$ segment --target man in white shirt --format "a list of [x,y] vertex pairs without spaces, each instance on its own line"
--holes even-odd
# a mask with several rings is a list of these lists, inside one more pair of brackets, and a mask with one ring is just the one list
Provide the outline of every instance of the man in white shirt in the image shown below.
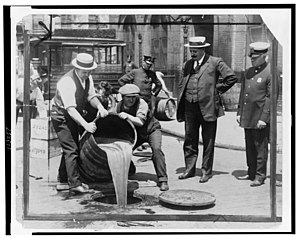
[[[93,80],[90,72],[97,67],[92,56],[86,53],[81,53],[72,61],[72,66],[76,67],[67,73],[58,81],[57,86],[56,93],[51,103],[52,104],[51,117],[54,128],[58,136],[63,152],[59,169],[59,182],[63,184],[67,184],[71,191],[82,193],[89,192],[89,189],[81,181],[77,163],[79,156],[79,133],[84,130],[90,133],[94,133],[97,128],[95,122],[89,122],[85,119],[88,102],[93,107],[97,109],[97,117],[104,117],[108,115],[107,111],[100,102],[95,91]],[[56,190],[60,190],[58,186]]]
[[[38,83],[41,81],[40,76],[36,73],[30,76],[30,118],[35,118],[37,113],[36,114],[36,110],[38,112],[40,117],[42,117],[46,115],[46,110],[43,95],[39,87],[38,88]],[[17,121],[19,115],[19,111],[22,110],[23,112],[24,89],[24,77],[17,77],[16,84],[16,119]]]
[[[146,142],[150,145],[152,152],[152,159],[156,174],[157,174],[158,184],[161,191],[165,191],[169,190],[167,172],[166,167],[165,156],[161,148],[162,140],[161,130],[161,126],[159,122],[153,115],[147,104],[143,99],[139,97],[140,90],[139,87],[134,84],[125,84],[124,86],[120,87],[119,92],[122,96],[122,100],[118,103],[117,108],[117,112],[121,118],[131,121],[134,125],[136,129],[137,133],[137,140],[133,150],[139,146]],[[130,164],[129,174],[134,173],[135,171],[135,167],[133,163]]]

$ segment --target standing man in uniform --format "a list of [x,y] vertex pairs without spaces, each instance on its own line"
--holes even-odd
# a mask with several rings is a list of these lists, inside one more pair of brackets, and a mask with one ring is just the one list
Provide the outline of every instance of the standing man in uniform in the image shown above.
[[[165,191],[169,189],[168,182],[164,152],[163,154],[161,147],[162,143],[161,126],[157,119],[154,117],[148,107],[148,104],[144,100],[139,97],[140,89],[136,85],[132,84],[126,84],[119,89],[119,92],[122,96],[122,100],[118,103],[117,108],[117,112],[121,118],[131,121],[134,125],[137,131],[137,141],[133,149],[133,150],[144,143],[144,142],[148,142],[151,148],[152,152],[152,159],[157,176],[159,185],[161,191]],[[131,164],[131,170],[136,167],[132,164]]]
[[268,151],[268,146],[270,115],[270,101],[271,79],[272,78],[270,66],[266,61],[267,54],[270,44],[266,42],[257,42],[250,44],[250,51],[249,56],[251,59],[252,67],[245,70],[241,83],[241,88],[237,116],[237,121],[242,129],[244,127],[246,148],[246,154],[248,170],[246,175],[238,178],[240,180],[250,180],[254,181],[249,185],[253,187],[263,185],[266,178]]
[[[118,80],[120,86],[130,83],[134,84],[138,86],[140,90],[140,97],[146,101],[151,111],[154,112],[155,102],[155,98],[159,93],[162,87],[162,85],[160,81],[157,77],[155,72],[151,70],[150,69],[155,59],[151,56],[147,56],[145,55],[142,63],[142,67],[135,69],[124,75]],[[155,85],[153,89],[152,88],[153,84]]]
[[[184,173],[179,176],[179,179],[184,179],[195,176],[199,144],[199,128],[202,127],[203,153],[202,167],[201,169],[202,173],[199,183],[205,183],[212,177],[212,173],[214,156],[214,148],[217,125],[217,118],[224,115],[221,103],[220,94],[224,93],[234,85],[237,80],[237,78],[232,69],[228,67],[222,59],[205,54],[205,48],[210,46],[205,37],[200,36],[198,37],[191,37],[185,47],[189,47],[192,59],[188,60],[184,65],[183,70],[183,75],[179,82],[179,92],[177,114],[177,120],[180,122],[185,121],[185,137],[183,147],[186,167]],[[219,76],[223,79],[219,83]]]
[[[104,117],[108,115],[107,109],[105,110],[97,97],[94,86],[93,80],[90,72],[97,67],[92,56],[86,53],[81,53],[72,61],[72,66],[76,67],[67,73],[58,81],[57,86],[56,93],[51,103],[52,105],[51,117],[54,128],[57,134],[63,151],[59,171],[59,180],[61,187],[79,193],[89,192],[87,185],[83,184],[81,181],[78,169],[79,151],[79,134],[85,130],[90,133],[94,133],[97,130],[95,122],[89,122],[85,120],[86,110],[88,102],[93,107],[97,109],[97,117]],[[56,187],[59,191],[60,187]]]

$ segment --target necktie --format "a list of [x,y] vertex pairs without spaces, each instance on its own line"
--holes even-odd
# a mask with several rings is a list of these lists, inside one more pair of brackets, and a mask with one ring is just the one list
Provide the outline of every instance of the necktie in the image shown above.
[[196,61],[197,64],[195,68],[195,72],[198,72],[200,68],[199,61]]

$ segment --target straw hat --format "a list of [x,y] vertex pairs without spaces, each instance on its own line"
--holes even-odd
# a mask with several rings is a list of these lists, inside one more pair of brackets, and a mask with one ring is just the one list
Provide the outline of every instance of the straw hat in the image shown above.
[[206,37],[200,36],[196,37],[190,37],[189,39],[189,43],[184,45],[185,47],[196,48],[202,48],[210,46],[210,44],[206,42]]
[[88,70],[92,70],[96,68],[97,66],[97,65],[94,61],[93,57],[89,54],[85,53],[79,53],[76,58],[72,60],[72,65],[77,68],[79,69]]

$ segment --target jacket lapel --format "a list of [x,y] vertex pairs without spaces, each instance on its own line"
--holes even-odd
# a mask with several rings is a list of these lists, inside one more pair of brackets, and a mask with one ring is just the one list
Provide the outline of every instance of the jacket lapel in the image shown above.
[[206,54],[201,65],[199,72],[197,73],[197,77],[200,78],[206,69],[209,65],[210,59],[209,55]]

